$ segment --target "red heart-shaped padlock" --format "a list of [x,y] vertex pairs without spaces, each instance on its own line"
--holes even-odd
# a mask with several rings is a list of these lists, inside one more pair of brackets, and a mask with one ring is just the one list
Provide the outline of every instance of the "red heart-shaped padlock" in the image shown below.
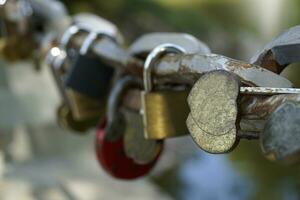
[[147,164],[139,164],[135,163],[133,159],[130,158],[125,154],[123,140],[123,136],[112,142],[105,138],[106,134],[105,130],[106,122],[103,122],[97,130],[96,137],[96,153],[99,163],[105,171],[115,178],[122,179],[134,179],[143,176],[148,173],[154,166],[158,160],[160,156],[160,154],[151,162]]

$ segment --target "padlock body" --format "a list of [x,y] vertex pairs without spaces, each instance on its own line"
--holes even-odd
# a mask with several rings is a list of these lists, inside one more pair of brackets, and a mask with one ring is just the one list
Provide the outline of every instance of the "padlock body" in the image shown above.
[[165,139],[165,138],[181,136],[189,133],[185,123],[187,117],[189,112],[189,108],[187,102],[188,90],[173,91],[161,90],[163,91],[146,92],[142,92],[141,97],[142,103],[144,130],[145,137],[149,139]]
[[74,116],[77,120],[84,120],[88,118],[94,118],[98,116],[99,121],[102,118],[105,112],[106,103],[106,99],[109,91],[110,85],[114,72],[113,68],[105,64],[98,59],[90,55],[78,55],[75,59],[69,71],[67,72],[65,80],[66,94],[71,109]]
[[71,89],[66,89],[66,94],[68,99],[69,105],[72,111],[75,120],[84,120],[92,118],[96,118],[101,119],[104,117],[105,111],[106,103],[105,99],[96,100],[96,99],[89,97]]
[[79,54],[72,64],[71,68],[66,77],[65,84],[67,88],[70,88],[80,93],[85,95],[96,99],[100,99],[107,96],[109,89],[110,83],[114,73],[114,69],[110,66],[107,65],[97,58],[93,56],[89,55],[81,55]]
[[299,162],[300,158],[300,128],[299,124],[300,120],[300,104],[296,102],[292,101],[286,101],[273,111],[268,119],[262,132],[260,138],[262,150],[264,154],[269,160],[274,161],[283,161],[289,163],[295,162]]

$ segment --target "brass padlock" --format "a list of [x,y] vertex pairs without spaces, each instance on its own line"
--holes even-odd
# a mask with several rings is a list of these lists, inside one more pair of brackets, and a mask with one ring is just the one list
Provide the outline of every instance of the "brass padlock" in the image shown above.
[[197,81],[191,90],[188,99],[188,103],[191,110],[186,122],[190,133],[193,139],[198,146],[205,151],[211,153],[223,153],[228,152],[236,146],[239,140],[237,136],[238,114],[238,102],[237,104],[240,86],[240,82],[237,77],[229,72],[221,70],[212,71],[205,74]]
[[89,97],[71,89],[66,89],[66,93],[68,97],[69,103],[71,109],[75,119],[79,120],[83,120],[91,118],[101,118],[101,117],[105,111],[105,106],[106,102]]
[[144,69],[144,84],[145,90],[141,93],[142,108],[144,127],[144,133],[146,138],[151,139],[164,139],[166,138],[180,136],[188,133],[188,131],[185,122],[187,115],[188,117],[189,109],[187,103],[187,98],[189,91],[185,88],[178,88],[169,90],[156,88],[153,90],[151,75],[151,71],[155,63],[157,58],[162,56],[168,53],[183,53],[186,51],[178,45],[170,44],[162,44],[153,49],[153,50],[148,56],[145,62]]

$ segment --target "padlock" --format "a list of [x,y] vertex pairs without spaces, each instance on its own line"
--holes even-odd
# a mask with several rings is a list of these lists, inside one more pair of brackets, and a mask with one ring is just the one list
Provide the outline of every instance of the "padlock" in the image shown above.
[[261,87],[241,87],[241,79],[232,73],[222,70],[218,70],[209,72],[200,77],[191,90],[188,99],[188,103],[191,111],[186,122],[190,133],[192,137],[199,147],[210,153],[226,153],[232,150],[238,143],[240,138],[246,138],[251,135],[257,138],[257,130],[247,130],[246,133],[241,131],[240,122],[241,118],[238,113],[238,104],[242,101],[242,97],[249,97],[249,95],[261,95],[265,97],[272,95],[285,94],[300,94],[300,89],[296,88],[283,88]]
[[108,93],[111,81],[114,74],[114,68],[106,64],[98,58],[92,55],[88,54],[89,48],[98,37],[108,37],[115,40],[108,35],[100,33],[91,32],[84,41],[79,54],[72,64],[70,71],[66,75],[65,85],[70,103],[71,108],[74,112],[75,118],[80,119],[84,119],[86,116],[91,117],[92,113],[98,115],[100,119],[103,114],[99,108],[97,113],[92,111],[95,111],[95,107],[91,106],[88,112],[87,111],[87,102],[81,103],[83,98],[79,99],[73,97],[78,97],[79,95],[88,97],[95,100],[99,102],[98,107],[105,108],[105,99]]
[[135,179],[143,176],[147,174],[153,168],[159,158],[159,154],[152,162],[145,164],[138,164],[131,158],[126,155],[124,151],[124,144],[123,137],[120,137],[113,141],[106,139],[105,122],[103,122],[100,126],[97,131],[96,138],[96,153],[98,161],[101,166],[107,173],[116,178],[121,179],[127,179],[125,180]]
[[288,100],[283,103],[274,110],[269,117],[262,132],[260,137],[261,147],[264,154],[269,160],[274,161],[284,161],[289,163],[299,161],[300,155],[300,128],[299,124],[300,118],[300,107],[299,102],[296,102]]
[[81,26],[85,26],[90,32],[101,32],[107,35],[109,35],[113,38],[115,39],[118,44],[123,44],[124,42],[123,36],[115,25],[109,21],[103,18],[93,14],[89,13],[78,13],[80,14],[76,14],[73,18],[73,24]]
[[[57,116],[58,124],[63,128],[71,130],[77,133],[84,133],[90,128],[94,126],[98,123],[99,119],[99,112],[104,112],[103,107],[99,106],[99,102],[95,100],[77,93],[74,91],[66,91],[64,87],[62,78],[64,71],[63,67],[66,63],[65,59],[67,56],[65,51],[57,47],[53,47],[50,51],[47,57],[47,61],[50,66],[54,78],[62,99],[62,103],[57,109]],[[78,119],[74,116],[74,112],[71,108],[71,103],[75,103],[79,101],[70,101],[70,96],[73,99],[79,100],[81,104],[85,109],[84,113],[81,109],[81,113],[84,117],[82,119]],[[72,106],[76,108],[79,106]]]
[[[63,35],[61,39],[59,48],[57,47],[53,48],[50,52],[57,56],[49,56],[48,60],[53,64],[51,68],[63,99],[63,104],[69,107],[72,114],[73,120],[81,124],[91,124],[85,121],[95,121],[95,119],[100,119],[105,111],[105,105],[106,101],[105,98],[101,97],[101,89],[108,90],[108,86],[104,87],[100,80],[102,76],[110,78],[111,74],[112,68],[103,65],[102,62],[92,56],[84,55],[80,55],[86,54],[90,47],[98,36],[105,36],[112,40],[114,40],[113,36],[105,34],[106,30],[101,29],[98,27],[98,31],[104,30],[102,32],[90,32],[90,29],[96,31],[95,27],[91,27],[90,24],[82,23],[78,22],[68,28]],[[68,50],[70,40],[79,33],[88,33],[87,39],[84,42],[80,50],[82,54],[78,55],[74,55],[74,51],[70,53]],[[113,30],[107,34],[115,34]],[[102,80],[107,85],[108,80]],[[78,65],[75,71],[74,65]],[[84,72],[89,70],[89,74]],[[54,59],[50,57],[56,57]],[[66,83],[69,87],[66,87]]]
[[188,133],[188,131],[185,122],[187,116],[189,112],[189,109],[186,101],[189,91],[186,87],[179,87],[170,89],[170,90],[154,88],[154,91],[152,84],[151,71],[155,63],[157,58],[162,56],[168,53],[183,53],[186,51],[178,45],[171,44],[165,43],[167,44],[162,44],[153,49],[146,59],[144,67],[144,84],[145,90],[141,93],[142,110],[143,114],[144,130],[145,137],[148,139],[163,139],[183,135]]
[[[53,47],[50,51],[47,57],[47,61],[52,71],[58,88],[63,101],[61,105],[57,109],[57,116],[58,124],[65,129],[69,129],[78,133],[82,133],[86,132],[89,128],[94,126],[98,123],[99,119],[99,114],[89,114],[88,111],[94,112],[103,112],[102,107],[97,105],[100,103],[88,97],[83,96],[74,92],[67,96],[67,92],[64,87],[61,76],[63,76],[64,72],[63,66],[67,63],[65,60],[67,56],[65,51],[57,47]],[[85,117],[82,119],[78,119],[74,117],[73,111],[70,107],[70,102],[68,96],[73,95],[73,99],[79,99],[83,105],[87,108],[85,113],[83,113]],[[87,105],[83,103],[88,102]]]
[[240,80],[233,74],[226,71],[219,70],[206,73],[195,83],[188,97],[188,103],[191,111],[186,121],[188,129],[193,139],[198,146],[205,151],[211,153],[223,153],[228,152],[234,148],[238,144],[239,140],[237,134],[239,121],[238,116],[238,99],[240,87]]
[[[109,97],[107,120],[107,125],[100,127],[97,133],[97,140],[96,147],[98,159],[101,165],[112,175],[118,178],[130,179],[139,177],[148,173],[157,161],[162,150],[162,142],[154,140],[146,140],[143,136],[143,130],[131,130],[127,123],[124,113],[121,110],[122,98],[130,88],[140,88],[142,84],[139,80],[129,76],[126,76],[119,79],[113,88]],[[139,151],[133,154],[128,154],[132,149]],[[136,122],[133,124],[142,123],[142,121],[134,121]],[[140,137],[136,137],[138,133]]]

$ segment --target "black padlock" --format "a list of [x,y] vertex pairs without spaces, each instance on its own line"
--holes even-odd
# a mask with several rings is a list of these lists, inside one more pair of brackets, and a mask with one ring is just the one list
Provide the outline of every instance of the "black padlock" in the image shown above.
[[[65,77],[64,82],[71,108],[74,112],[74,118],[80,119],[97,115],[101,116],[103,115],[99,113],[95,113],[94,105],[91,106],[87,103],[81,101],[84,99],[89,98],[98,101],[102,107],[105,107],[106,98],[108,94],[109,90],[110,83],[113,77],[114,73],[114,68],[106,64],[100,59],[88,52],[91,46],[97,38],[106,37],[110,38],[114,42],[116,42],[113,37],[102,32],[90,32],[87,37],[84,41],[79,53],[75,59]],[[77,98],[80,97],[80,100],[74,98]],[[100,113],[100,109],[98,109]]]
[[69,73],[67,74],[65,82],[65,86],[74,90],[80,93],[93,98],[100,99],[104,96],[106,96],[108,92],[108,86],[112,78],[114,73],[114,69],[110,66],[104,63],[99,59],[91,55],[85,55],[79,54],[75,60],[71,68]]

